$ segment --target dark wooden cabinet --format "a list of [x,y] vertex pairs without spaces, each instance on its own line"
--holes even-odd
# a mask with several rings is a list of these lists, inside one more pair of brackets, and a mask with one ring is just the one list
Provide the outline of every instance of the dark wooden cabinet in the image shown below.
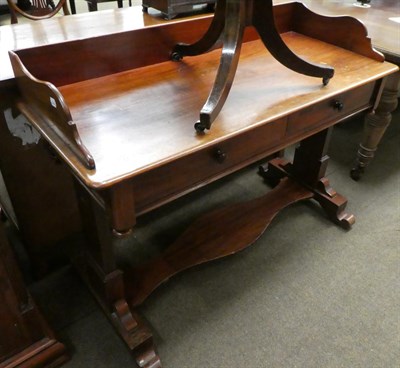
[[55,367],[66,361],[67,357],[64,345],[56,340],[53,333],[41,315],[25,286],[8,242],[6,236],[3,224],[0,221],[0,368],[8,368],[51,367]]
[[[43,139],[36,139],[35,131],[24,117],[18,113],[12,101],[17,95],[10,86],[4,86],[0,92],[0,165],[5,187],[0,187],[0,202],[8,218],[18,226],[19,233],[29,258],[35,279],[39,279],[43,277],[56,267],[65,263],[67,258],[64,254],[59,244],[69,237],[79,232],[81,228],[80,219],[74,191],[72,177],[65,167],[61,165],[54,153]],[[41,180],[49,176],[57,177],[57,181]],[[25,134],[32,134],[30,140],[22,141]],[[8,194],[11,200],[7,200]]]
[[143,11],[147,12],[147,8],[152,8],[156,9],[160,11],[164,14],[167,19],[172,19],[178,14],[192,11],[195,5],[207,4],[207,9],[212,10],[216,1],[217,0],[142,0]]
[[[88,4],[88,9],[90,12],[99,10],[98,9],[98,3],[101,3],[114,1],[116,0],[91,0],[86,0]],[[123,6],[123,1],[121,0],[117,0],[115,1],[117,1],[118,8],[122,8]],[[73,10],[71,8],[72,13],[74,14]]]

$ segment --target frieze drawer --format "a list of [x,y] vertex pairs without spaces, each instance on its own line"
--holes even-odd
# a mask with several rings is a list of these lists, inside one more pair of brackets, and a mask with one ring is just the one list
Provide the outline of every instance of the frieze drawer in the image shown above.
[[293,114],[288,117],[287,132],[287,136],[294,136],[305,132],[321,125],[321,127],[330,125],[334,122],[336,122],[357,112],[372,106],[373,102],[375,83],[369,83],[351,91],[338,95],[333,98],[325,100]]
[[229,172],[233,172],[274,152],[274,148],[281,143],[286,131],[286,119],[280,119],[222,142],[213,145],[199,152],[194,153],[172,163],[163,166],[134,178],[133,183],[135,195],[135,203],[138,214],[175,198],[178,194],[211,182]]

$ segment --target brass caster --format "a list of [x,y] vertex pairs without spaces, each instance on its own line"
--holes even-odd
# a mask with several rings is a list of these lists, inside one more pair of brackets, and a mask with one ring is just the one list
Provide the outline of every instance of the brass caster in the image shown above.
[[182,54],[176,51],[175,51],[171,53],[171,60],[174,61],[178,62],[182,60],[183,58]]
[[196,131],[196,132],[200,133],[204,133],[204,132],[206,128],[206,126],[202,123],[199,121],[197,121],[194,125],[194,127]]

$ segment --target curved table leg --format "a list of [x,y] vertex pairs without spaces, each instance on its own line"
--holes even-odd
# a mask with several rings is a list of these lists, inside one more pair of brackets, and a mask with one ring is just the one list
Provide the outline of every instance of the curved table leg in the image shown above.
[[213,18],[209,28],[202,38],[198,41],[190,45],[185,44],[181,43],[177,44],[172,51],[171,56],[172,60],[176,61],[180,61],[184,56],[194,56],[202,54],[208,51],[215,45],[223,31],[225,24],[225,20],[226,0],[219,0],[215,10],[215,14]]
[[323,78],[323,83],[325,86],[334,75],[334,68],[327,66],[322,66],[305,61],[299,57],[289,49],[280,36],[275,26],[273,10],[272,0],[266,0],[264,1],[253,1],[253,7],[252,22],[265,46],[275,58],[277,60],[283,65],[296,72],[310,76]]
[[221,61],[213,87],[205,104],[200,112],[200,119],[195,125],[195,129],[199,132],[209,129],[225,102],[231,88],[236,71],[240,55],[240,51],[245,27],[252,25],[256,28],[264,45],[277,60],[285,66],[296,72],[310,76],[323,78],[323,84],[326,85],[333,76],[335,70],[328,66],[323,66],[307,62],[299,57],[289,49],[280,36],[275,24],[272,0],[255,1],[233,0],[222,0],[218,2],[214,17],[206,34],[198,41],[191,45],[181,44],[176,45],[171,54],[172,60],[179,61],[185,56],[195,56],[208,51],[216,44],[223,30],[223,44]]
[[398,94],[400,83],[400,72],[390,75],[387,79],[378,105],[374,112],[367,115],[365,119],[363,135],[359,148],[356,161],[350,173],[352,179],[358,181],[373,158],[377,149],[378,145],[391,121],[392,117],[391,112],[396,109],[398,102]]
[[216,78],[212,89],[205,104],[200,112],[200,121],[195,124],[195,129],[200,132],[210,128],[212,123],[222,108],[230,91],[236,71],[240,55],[240,51],[242,42],[246,12],[245,2],[238,0],[228,1],[226,14],[229,15],[226,20],[223,41],[223,46],[221,59]]

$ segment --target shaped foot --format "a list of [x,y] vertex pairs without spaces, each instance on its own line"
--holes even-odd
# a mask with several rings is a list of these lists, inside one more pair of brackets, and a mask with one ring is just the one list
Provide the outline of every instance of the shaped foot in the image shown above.
[[160,359],[156,351],[153,343],[152,334],[150,330],[141,320],[136,313],[133,312],[125,299],[120,299],[113,304],[113,311],[111,314],[111,320],[121,336],[131,351],[139,367],[144,368],[161,368],[161,364]]
[[258,174],[263,177],[266,182],[272,187],[277,186],[283,178],[288,176],[287,171],[286,173],[285,168],[291,165],[290,162],[283,158],[277,158],[268,162],[267,164],[259,166]]
[[319,182],[315,191],[314,192],[314,198],[319,202],[321,206],[325,211],[330,219],[337,224],[348,231],[355,222],[355,216],[344,211],[347,205],[347,199],[338,193],[331,187],[327,178],[322,178]]
[[160,368],[162,367],[161,362],[159,357],[155,351],[153,345],[148,345],[150,346],[145,345],[145,346],[141,348],[139,352],[136,354],[135,359],[137,363],[140,368]]

